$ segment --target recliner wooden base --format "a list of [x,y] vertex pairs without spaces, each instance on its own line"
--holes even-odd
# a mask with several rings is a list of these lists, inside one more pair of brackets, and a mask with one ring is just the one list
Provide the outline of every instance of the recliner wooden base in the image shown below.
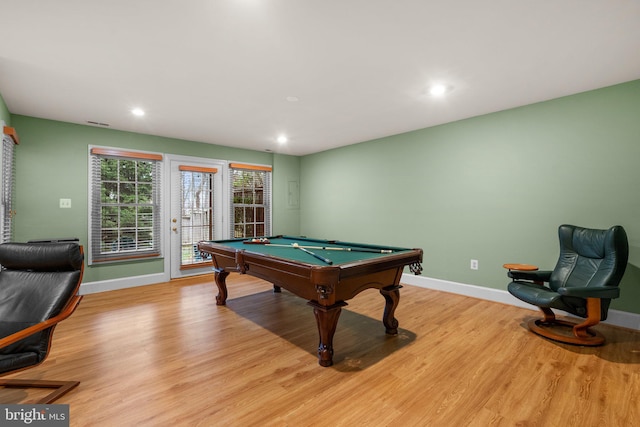
[[[590,327],[599,323],[600,319],[600,299],[594,298],[587,298],[587,308],[588,316],[583,322],[578,324],[573,322],[557,319],[553,311],[547,307],[539,307],[544,317],[541,319],[529,320],[528,325],[531,331],[544,337],[557,341],[569,344],[587,346],[599,346],[604,344],[605,340],[604,336]],[[554,331],[554,329],[566,330],[566,328],[571,328],[571,334],[564,334]]]
[[51,388],[56,390],[37,401],[36,404],[49,404],[79,385],[80,381],[61,381],[39,380],[31,380],[10,379],[6,380],[0,380],[0,387],[15,388]]
[[[574,330],[577,325],[572,322],[557,319],[550,323],[544,322],[544,319],[533,319],[528,322],[528,326],[531,331],[539,335],[552,340],[574,345],[591,346],[599,346],[604,344],[605,340],[604,336],[599,332],[592,329],[584,329],[585,334],[579,337],[575,335]],[[556,332],[557,329],[565,329],[569,333],[565,334]]]

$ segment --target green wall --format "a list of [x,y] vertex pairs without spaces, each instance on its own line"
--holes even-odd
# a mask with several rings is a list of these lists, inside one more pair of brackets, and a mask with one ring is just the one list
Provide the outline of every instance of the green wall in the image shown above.
[[[299,234],[297,215],[291,221],[292,211],[279,202],[286,190],[283,183],[290,179],[298,179],[299,159],[295,157],[167,138],[53,121],[18,115],[12,115],[12,124],[17,129],[21,142],[16,151],[16,191],[15,204],[17,213],[14,224],[15,241],[25,241],[36,238],[77,237],[86,246],[88,235],[88,145],[95,145],[152,151],[171,154],[273,165],[274,233]],[[158,273],[164,271],[163,260],[149,260],[90,267],[85,268],[84,282],[89,282]],[[59,198],[72,198],[72,209],[59,209]]]
[[[544,269],[553,269],[558,255],[557,227],[564,223],[604,229],[615,224],[623,225],[629,235],[631,259],[621,286],[622,295],[611,307],[640,314],[640,197],[638,193],[640,176],[640,80],[602,89],[310,155],[301,159],[301,196],[300,229],[303,234],[318,237],[424,248],[423,275],[450,281],[506,290],[507,279],[502,264],[509,262],[533,263]],[[470,270],[470,259],[479,260],[479,270]]]
[[[299,196],[300,174],[300,157],[294,156],[278,155],[274,155],[273,164],[274,171],[273,178],[273,203],[274,207],[273,224],[274,234],[296,235],[300,235],[300,217]],[[280,174],[275,172],[280,170]]]

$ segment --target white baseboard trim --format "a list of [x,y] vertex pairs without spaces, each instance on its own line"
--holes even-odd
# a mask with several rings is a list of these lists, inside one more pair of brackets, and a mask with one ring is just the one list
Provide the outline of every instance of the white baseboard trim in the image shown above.
[[[525,308],[537,311],[533,306],[522,301],[514,297],[505,290],[501,290],[474,285],[465,284],[410,274],[402,274],[401,283],[415,286],[439,291],[448,292],[491,301]],[[603,323],[636,330],[640,330],[640,314],[633,313],[610,309],[607,320],[602,322]]]
[[165,282],[168,280],[164,273],[156,273],[158,274],[153,274],[130,277],[85,283],[82,283],[78,293],[81,295],[121,289],[154,284]]

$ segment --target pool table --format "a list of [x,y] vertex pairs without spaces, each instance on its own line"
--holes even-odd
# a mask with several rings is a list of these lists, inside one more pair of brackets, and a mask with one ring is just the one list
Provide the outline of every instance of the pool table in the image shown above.
[[226,277],[232,272],[251,275],[273,283],[275,293],[283,288],[298,296],[307,300],[315,315],[319,334],[318,356],[320,365],[325,367],[333,365],[333,338],[342,307],[347,305],[346,301],[366,289],[377,288],[386,300],[383,317],[383,322],[387,334],[396,335],[398,330],[398,321],[393,317],[399,301],[400,278],[406,265],[413,274],[421,274],[422,249],[413,249],[286,236],[274,236],[262,239],[239,239],[198,242],[198,250],[211,256],[216,284],[219,292],[216,298],[217,305],[225,305],[227,298]]

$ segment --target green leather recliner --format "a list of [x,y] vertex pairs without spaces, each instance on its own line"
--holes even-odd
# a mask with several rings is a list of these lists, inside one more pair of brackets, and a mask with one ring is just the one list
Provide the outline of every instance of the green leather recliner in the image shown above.
[[[517,298],[540,308],[544,317],[530,321],[528,325],[533,332],[551,339],[571,344],[595,346],[604,344],[604,336],[590,328],[606,318],[611,299],[619,297],[619,284],[625,271],[628,259],[628,244],[626,232],[622,226],[614,226],[606,230],[584,228],[571,225],[559,226],[560,255],[554,271],[523,271],[511,270],[508,274],[513,280],[508,286],[508,291]],[[586,319],[578,324],[565,320],[556,319],[553,309],[558,309]],[[564,332],[567,326],[571,328],[569,333]]]

